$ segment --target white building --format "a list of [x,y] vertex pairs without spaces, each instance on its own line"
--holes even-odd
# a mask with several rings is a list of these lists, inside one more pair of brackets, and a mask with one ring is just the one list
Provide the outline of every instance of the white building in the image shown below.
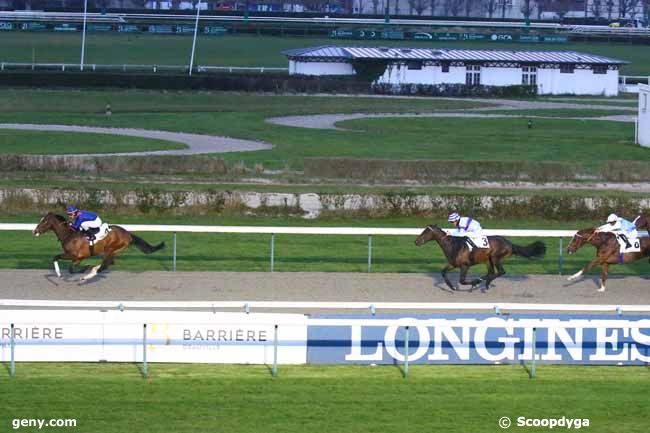
[[385,62],[387,66],[385,71],[375,82],[379,84],[454,84],[504,86],[525,84],[536,85],[539,94],[603,95],[613,96],[618,94],[618,81],[619,69],[626,61],[573,51],[530,51],[451,49],[358,47],[324,46],[284,51],[289,60],[289,73],[305,75],[352,75],[356,73],[353,64]]
[[637,143],[645,147],[650,147],[650,85],[639,84],[639,104],[638,111],[637,134]]

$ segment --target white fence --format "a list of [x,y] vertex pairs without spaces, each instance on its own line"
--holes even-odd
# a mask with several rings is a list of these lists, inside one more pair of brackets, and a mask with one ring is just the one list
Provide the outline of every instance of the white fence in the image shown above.
[[[209,226],[187,225],[163,225],[115,224],[133,232],[162,232],[173,233],[172,266],[172,271],[176,271],[177,241],[177,233],[228,233],[251,234],[271,234],[270,245],[271,250],[270,265],[270,271],[273,272],[275,267],[275,235],[280,234],[311,235],[347,235],[368,236],[368,251],[367,260],[369,273],[372,268],[372,236],[416,236],[423,232],[423,228],[374,228],[352,227],[294,227],[244,226]],[[511,229],[482,230],[485,235],[492,236],[519,237],[536,237],[559,238],[559,248],[558,269],[560,275],[563,271],[563,238],[571,238],[577,230],[549,230]],[[35,224],[8,223],[0,223],[0,231],[31,231],[35,228]],[[449,233],[452,229],[445,229]],[[643,232],[638,235],[643,236]]]
[[[189,65],[124,64],[91,64],[85,63],[83,71],[102,72],[150,72],[157,73],[170,72],[187,73],[189,69]],[[70,71],[79,71],[81,67],[80,63],[56,63],[0,62],[0,71],[22,70],[57,71],[63,72]],[[288,73],[288,68],[276,67],[247,67],[196,65],[195,70],[199,73],[215,73],[219,72],[238,73],[258,73],[273,72]]]
[[[313,235],[353,235],[368,236],[368,251],[367,260],[369,273],[372,268],[372,236],[417,236],[424,230],[420,228],[374,228],[352,227],[299,227],[239,226],[209,226],[187,225],[159,225],[117,224],[129,231],[136,232],[162,232],[173,233],[172,266],[172,271],[176,271],[177,241],[177,233],[228,233],[251,234],[271,234],[270,246],[271,250],[270,265],[270,271],[273,272],[275,268],[275,235],[280,234]],[[562,274],[563,268],[563,238],[571,238],[577,230],[556,230],[502,229],[490,230],[482,230],[488,236],[525,237],[542,237],[559,238],[559,256],[558,263],[559,273]],[[0,231],[28,231],[34,230],[35,224],[5,223],[0,223]],[[452,229],[445,229],[449,233]]]

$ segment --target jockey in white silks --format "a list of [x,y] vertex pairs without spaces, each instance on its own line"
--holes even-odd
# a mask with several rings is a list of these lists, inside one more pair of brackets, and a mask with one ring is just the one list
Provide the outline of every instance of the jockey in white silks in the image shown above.
[[481,224],[476,220],[470,217],[461,217],[458,213],[454,212],[448,216],[448,221],[451,222],[455,225],[456,229],[450,233],[451,236],[460,237],[466,237],[468,240],[468,245],[471,251],[474,248],[488,248],[487,239],[483,236]]
[[638,233],[635,224],[613,213],[608,216],[606,224],[601,226],[596,229],[596,232],[610,232],[616,235],[620,245],[620,252],[622,253],[627,249],[633,246],[638,247]]

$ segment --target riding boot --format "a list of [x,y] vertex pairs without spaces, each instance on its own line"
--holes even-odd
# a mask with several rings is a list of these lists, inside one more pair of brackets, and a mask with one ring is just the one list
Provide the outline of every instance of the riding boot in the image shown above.
[[473,242],[471,238],[467,237],[465,237],[465,240],[470,247],[470,250],[473,250],[478,248],[474,242]]
[[620,233],[619,238],[623,240],[625,244],[625,249],[628,249],[632,247],[632,246],[628,239],[626,235]]

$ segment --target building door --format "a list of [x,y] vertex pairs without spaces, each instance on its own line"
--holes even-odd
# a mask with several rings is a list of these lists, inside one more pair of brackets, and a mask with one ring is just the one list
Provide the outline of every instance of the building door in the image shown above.
[[522,85],[529,85],[533,86],[537,85],[537,67],[531,66],[524,66],[522,69]]
[[466,85],[473,86],[480,85],[480,65],[466,65]]

